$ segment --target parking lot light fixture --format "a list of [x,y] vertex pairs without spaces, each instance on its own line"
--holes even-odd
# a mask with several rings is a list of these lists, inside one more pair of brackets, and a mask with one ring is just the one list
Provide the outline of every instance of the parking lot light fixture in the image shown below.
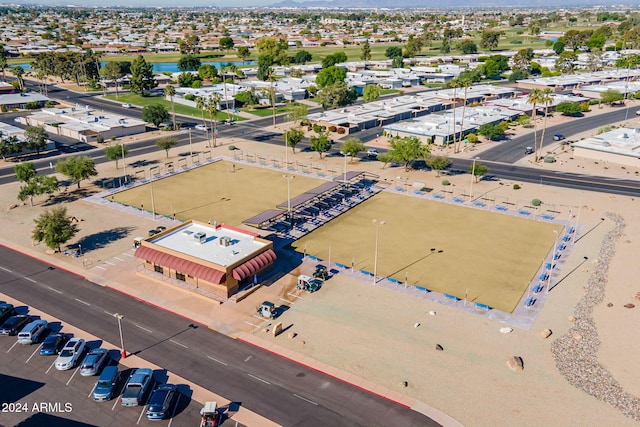
[[124,346],[123,335],[121,322],[124,317],[124,316],[118,313],[113,314],[117,319],[120,338],[121,348],[121,354],[123,359],[126,358],[126,352]]
[[376,228],[375,239],[374,265],[373,280],[373,282],[374,286],[377,282],[377,268],[378,254],[379,232],[380,227],[385,225],[387,223],[383,220],[379,221],[375,219],[372,220],[372,221]]

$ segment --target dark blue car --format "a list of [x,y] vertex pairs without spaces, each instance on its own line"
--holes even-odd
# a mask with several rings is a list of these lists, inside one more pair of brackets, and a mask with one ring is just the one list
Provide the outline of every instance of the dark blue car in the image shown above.
[[177,397],[177,386],[170,384],[162,384],[152,393],[146,413],[147,418],[151,420],[158,420],[167,418],[169,414],[169,410]]
[[69,339],[65,334],[56,333],[48,336],[43,342],[40,352],[40,354],[44,356],[49,355],[55,355],[59,354],[61,350]]

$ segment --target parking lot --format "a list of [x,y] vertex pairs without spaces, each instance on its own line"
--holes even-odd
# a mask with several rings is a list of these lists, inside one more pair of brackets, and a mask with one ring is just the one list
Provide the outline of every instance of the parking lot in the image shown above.
[[[128,425],[181,426],[198,425],[200,421],[199,411],[202,407],[201,403],[191,400],[191,388],[185,384],[177,384],[179,393],[177,401],[169,411],[174,417],[161,421],[150,421],[145,417],[146,406],[134,407],[122,407],[118,398],[103,402],[95,402],[92,398],[92,392],[98,376],[82,377],[78,367],[67,371],[57,371],[54,365],[57,356],[40,356],[40,343],[25,346],[17,344],[16,336],[1,336],[0,341],[0,412],[0,426],[32,425],[66,426],[121,426]],[[167,372],[162,370],[154,370],[154,385],[166,382],[173,382]],[[131,370],[127,366],[119,365],[122,375],[117,387],[121,391]],[[110,364],[115,365],[120,354],[117,350],[109,348]],[[96,348],[102,345],[102,341],[90,340],[86,343],[88,348]],[[52,329],[57,330],[63,325],[53,322]],[[229,420],[222,425],[236,425],[235,421]],[[27,307],[19,307],[18,312],[26,313]],[[147,401],[150,393],[146,393]]]

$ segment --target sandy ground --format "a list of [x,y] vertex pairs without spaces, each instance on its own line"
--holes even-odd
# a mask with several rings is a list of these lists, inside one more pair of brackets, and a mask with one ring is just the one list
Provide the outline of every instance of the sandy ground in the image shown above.
[[[601,343],[597,358],[629,393],[640,397],[640,369],[636,359],[640,346],[638,327],[640,307],[629,309],[622,305],[634,302],[633,297],[640,289],[636,282],[640,272],[637,255],[640,250],[640,211],[634,198],[571,190],[536,184],[523,184],[519,198],[531,200],[534,196],[562,208],[565,216],[572,207],[574,216],[580,205],[581,236],[533,328],[528,331],[517,329],[510,334],[500,334],[501,323],[462,312],[450,307],[408,297],[343,275],[330,280],[317,294],[304,295],[281,318],[284,326],[293,325],[289,331],[299,334],[291,340],[284,334],[276,338],[261,332],[255,334],[289,348],[423,401],[449,414],[466,425],[530,426],[603,425],[629,426],[637,424],[610,406],[573,387],[559,374],[550,350],[552,342],[571,328],[570,317],[593,268],[603,237],[613,226],[610,221],[600,221],[608,211],[620,214],[626,222],[626,227],[616,246],[616,254],[609,268],[609,279],[603,304],[597,307],[593,315]],[[132,238],[158,225],[147,213],[128,214],[79,199],[63,202],[70,214],[80,219],[80,232],[71,244],[82,241],[99,242],[77,259],[59,254],[47,255],[44,245],[32,246],[30,236],[33,220],[46,206],[43,198],[36,199],[36,207],[22,206],[6,209],[16,202],[17,184],[4,185],[0,194],[0,222],[4,225],[2,238],[39,252],[44,257],[54,257],[92,272],[95,265],[130,249]],[[381,169],[377,161],[349,165],[349,170],[367,169],[391,181],[398,175],[423,182],[436,189],[442,179],[431,172],[405,172],[400,168]],[[282,155],[282,148],[240,140],[224,141],[215,151],[219,155],[229,155],[226,145],[232,143],[245,151],[263,152],[267,155]],[[605,173],[622,177],[634,176],[636,171],[610,167],[606,170],[585,161],[579,169],[584,173]],[[320,161],[305,152],[289,155],[306,162],[313,161],[339,168],[344,160],[331,158]],[[522,356],[525,371],[513,372],[505,366],[510,356]],[[501,192],[494,182],[482,181],[474,187],[474,192]],[[97,167],[102,177],[119,176],[111,162]],[[237,304],[238,310],[252,311],[254,302],[264,297],[259,292],[244,304]],[[452,183],[467,188],[469,175],[449,177]],[[578,161],[569,161],[551,166],[576,171]],[[228,333],[248,328],[242,321],[236,325],[225,325]],[[550,328],[554,334],[544,341],[538,334],[544,328]],[[129,159],[164,161],[164,151],[144,159]],[[434,351],[436,343],[443,346],[443,352]],[[197,147],[202,150],[205,142],[197,142]],[[402,387],[401,381],[408,381],[408,387]]]

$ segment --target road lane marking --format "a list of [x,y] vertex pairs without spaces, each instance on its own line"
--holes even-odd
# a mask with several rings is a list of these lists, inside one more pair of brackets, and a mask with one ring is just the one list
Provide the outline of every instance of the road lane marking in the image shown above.
[[247,362],[253,357],[250,355],[243,361]]
[[48,374],[51,369],[54,366],[56,358],[55,357],[53,361],[45,373],[46,374]]
[[17,339],[12,346],[8,349],[6,353],[8,353],[18,344]]
[[293,395],[298,398],[312,404],[316,406],[318,406],[319,405],[315,402],[299,395],[294,393]]
[[144,414],[146,409],[146,405],[144,405],[141,412],[139,416],[136,424],[139,424],[143,415]]
[[552,175],[551,176],[547,175],[541,175],[541,178],[548,178],[569,181],[579,182],[583,183],[601,185],[608,186],[612,186],[631,189],[638,189],[638,187],[629,185],[622,184],[618,184],[606,182],[601,182],[585,179],[578,179],[566,177],[560,177]]
[[39,351],[42,346],[42,344],[40,344],[27,360],[26,359],[25,364],[29,362],[34,355],[38,352],[39,352]]
[[228,364],[224,362],[213,357],[207,355],[207,358],[216,362],[225,366],[228,366]]
[[77,298],[73,298],[77,301],[85,305],[90,306],[91,304],[87,302]]
[[0,270],[1,269],[6,272],[12,273],[12,271],[6,268],[0,266]]
[[68,386],[74,377],[77,373],[79,371],[80,367],[78,366],[74,371],[72,375],[69,379],[66,384]]
[[61,291],[56,289],[49,286],[47,286],[47,288],[54,292],[58,293],[59,294],[63,294],[63,292]]
[[272,384],[271,383],[263,379],[253,375],[249,373],[248,376],[249,376],[268,385]]
[[102,311],[110,316],[114,316],[114,313],[111,313],[105,310]]
[[189,347],[183,344],[173,340],[174,339],[170,339],[169,341],[184,348],[188,348]]
[[149,333],[153,333],[153,331],[147,328],[146,328],[134,323],[134,325],[140,329],[141,329]]
[[124,259],[118,258],[119,257],[115,257],[113,258],[119,261],[124,262]]
[[33,283],[39,283],[35,280],[30,278],[31,277],[26,277],[25,275],[24,279]]

